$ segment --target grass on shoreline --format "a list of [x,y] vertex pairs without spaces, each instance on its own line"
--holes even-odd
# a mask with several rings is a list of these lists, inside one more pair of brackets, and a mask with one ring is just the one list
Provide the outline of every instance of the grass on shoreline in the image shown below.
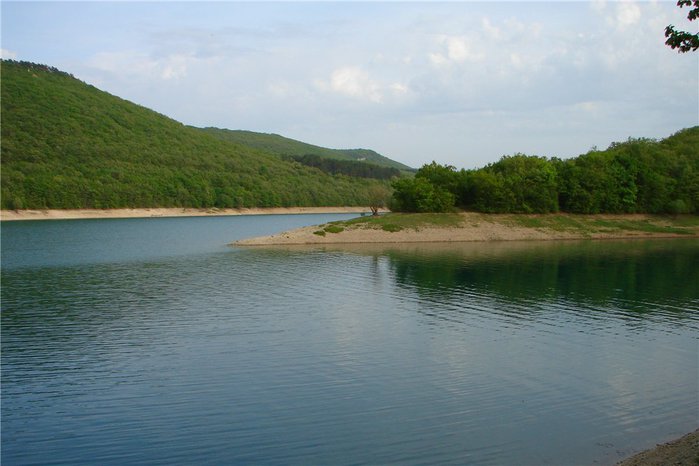
[[374,216],[366,216],[348,220],[332,222],[328,225],[332,225],[343,228],[355,228],[378,229],[391,232],[397,232],[405,229],[418,230],[425,228],[432,228],[436,227],[445,228],[457,227],[461,225],[463,218],[459,213],[389,213],[384,215]]
[[542,215],[512,214],[450,213],[389,213],[381,216],[368,216],[342,221],[331,222],[315,234],[337,233],[346,229],[378,229],[390,232],[405,230],[420,230],[426,228],[457,228],[467,222],[473,226],[483,223],[498,223],[509,227],[575,233],[587,237],[596,234],[611,234],[625,232],[679,235],[695,235],[699,226],[699,216],[687,215],[679,216],[595,215],[549,214]]
[[699,217],[691,216],[672,217],[668,216],[649,216],[641,218],[621,215],[616,217],[587,215],[551,214],[553,215],[509,215],[505,222],[511,225],[537,229],[564,232],[574,232],[588,236],[595,233],[639,232],[643,233],[691,235],[699,225]]

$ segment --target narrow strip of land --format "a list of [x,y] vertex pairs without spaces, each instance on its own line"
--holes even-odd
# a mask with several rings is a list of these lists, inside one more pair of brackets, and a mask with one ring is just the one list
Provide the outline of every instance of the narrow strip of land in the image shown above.
[[454,242],[485,241],[559,240],[568,239],[614,239],[676,237],[699,237],[699,216],[671,217],[643,215],[578,215],[560,214],[538,215],[461,213],[447,214],[390,214],[378,217],[363,217],[347,221],[332,222],[327,224],[301,228],[273,235],[236,241],[235,245],[248,246],[320,244],[383,243]]
[[0,210],[0,220],[5,221],[32,220],[98,219],[103,218],[133,218],[166,217],[220,216],[249,215],[294,214],[356,213],[366,213],[370,210],[365,207],[293,207],[228,209],[210,208],[203,209],[191,208],[145,208],[123,209],[76,209],[54,210]]

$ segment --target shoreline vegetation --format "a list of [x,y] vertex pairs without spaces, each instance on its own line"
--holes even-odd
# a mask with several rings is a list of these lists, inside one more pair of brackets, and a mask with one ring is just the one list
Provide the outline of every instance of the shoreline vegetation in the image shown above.
[[263,208],[138,208],[112,209],[54,209],[32,210],[0,210],[0,221],[47,220],[100,219],[172,217],[230,216],[249,215],[275,215],[298,214],[321,214],[348,213],[367,214],[371,211],[366,207],[342,206],[338,207],[285,207]]
[[231,244],[237,246],[267,246],[384,243],[432,243],[504,241],[596,239],[673,238],[699,238],[699,216],[688,215],[676,216],[667,216],[636,214],[608,215],[539,214],[487,214],[468,212],[459,213],[423,214],[389,213],[381,216],[366,216],[344,221],[339,221],[301,228],[267,236],[244,239]]

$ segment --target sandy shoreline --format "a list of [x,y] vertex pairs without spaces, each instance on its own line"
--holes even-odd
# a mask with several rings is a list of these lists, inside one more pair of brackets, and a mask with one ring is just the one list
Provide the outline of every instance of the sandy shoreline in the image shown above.
[[[438,227],[427,226],[416,229],[405,229],[393,232],[363,226],[349,227],[338,233],[316,234],[321,226],[309,226],[272,235],[236,241],[233,245],[240,246],[328,245],[335,244],[351,244],[444,243],[498,241],[563,240],[587,239],[671,238],[676,237],[688,238],[699,237],[699,228],[686,228],[687,234],[630,230],[606,230],[592,231],[558,230],[512,225],[511,216],[491,214],[461,213],[461,225]],[[579,216],[580,219],[596,219],[646,221],[659,223],[656,218],[643,215],[634,215],[616,216],[607,215],[603,216]]]
[[283,208],[253,208],[227,209],[207,208],[203,209],[189,208],[146,208],[124,209],[77,209],[55,210],[20,210],[16,211],[4,210],[0,211],[0,220],[5,221],[38,220],[96,219],[119,218],[181,217],[254,215],[305,214],[346,213],[370,213],[369,207],[301,207]]

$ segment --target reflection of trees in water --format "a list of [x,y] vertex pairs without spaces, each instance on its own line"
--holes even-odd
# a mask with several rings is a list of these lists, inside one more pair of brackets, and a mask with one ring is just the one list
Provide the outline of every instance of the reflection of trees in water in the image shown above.
[[639,314],[651,313],[658,308],[680,315],[699,310],[699,240],[645,241],[623,241],[520,244],[502,248],[497,244],[488,255],[489,243],[461,249],[457,246],[450,250],[443,247],[436,250],[386,251],[397,285],[416,290],[424,298],[457,299],[465,293],[474,293],[514,303],[521,302],[535,303],[561,299],[591,306],[614,306]]

